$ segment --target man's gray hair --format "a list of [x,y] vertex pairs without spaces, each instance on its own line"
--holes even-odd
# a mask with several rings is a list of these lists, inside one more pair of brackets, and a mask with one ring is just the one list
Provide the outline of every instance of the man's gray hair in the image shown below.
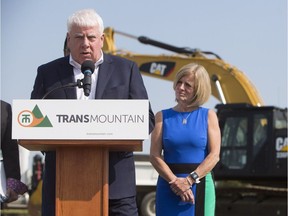
[[67,23],[67,28],[68,32],[70,32],[73,25],[79,26],[82,27],[92,27],[97,26],[100,34],[102,34],[104,31],[104,26],[103,21],[99,14],[93,9],[85,9],[77,11],[68,18]]

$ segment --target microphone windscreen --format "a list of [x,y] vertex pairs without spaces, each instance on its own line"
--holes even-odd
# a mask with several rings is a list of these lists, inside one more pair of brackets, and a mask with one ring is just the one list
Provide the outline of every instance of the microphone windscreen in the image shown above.
[[81,71],[83,74],[86,70],[90,70],[91,72],[92,73],[93,73],[95,69],[95,65],[93,61],[89,60],[85,60],[82,64],[81,67]]

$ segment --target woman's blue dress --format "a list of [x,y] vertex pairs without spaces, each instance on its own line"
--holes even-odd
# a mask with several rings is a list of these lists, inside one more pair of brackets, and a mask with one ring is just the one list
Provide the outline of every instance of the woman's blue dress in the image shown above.
[[[208,142],[207,138],[208,130],[208,109],[201,107],[191,112],[178,112],[170,108],[171,109],[162,110],[163,118],[162,136],[163,154],[164,159],[167,164],[176,164],[181,166],[179,167],[184,167],[188,164],[198,165],[204,160],[208,153]],[[195,205],[186,202],[182,202],[180,196],[175,195],[172,191],[168,182],[159,176],[157,183],[156,198],[156,216],[201,216],[214,215],[215,207],[215,193],[214,182],[210,173],[204,178],[202,178],[200,184],[193,184],[192,189],[195,199]],[[179,177],[185,177],[195,169],[190,170],[186,170],[175,175]],[[187,118],[187,123],[183,125],[183,119]],[[198,195],[203,197],[202,201],[198,200]],[[203,183],[203,186],[201,190],[199,185]],[[196,197],[196,191],[198,188],[198,194]]]

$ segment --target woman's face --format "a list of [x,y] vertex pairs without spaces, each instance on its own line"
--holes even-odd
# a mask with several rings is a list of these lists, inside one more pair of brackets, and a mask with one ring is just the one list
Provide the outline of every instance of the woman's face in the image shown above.
[[195,93],[194,90],[195,85],[194,82],[194,74],[189,74],[184,76],[177,82],[177,83],[175,87],[175,93],[176,99],[178,102],[179,103],[190,104],[193,98]]

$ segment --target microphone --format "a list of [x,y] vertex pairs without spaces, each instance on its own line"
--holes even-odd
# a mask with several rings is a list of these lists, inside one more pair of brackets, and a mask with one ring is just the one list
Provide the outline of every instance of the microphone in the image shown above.
[[83,84],[84,95],[88,97],[90,95],[92,80],[91,81],[91,76],[93,73],[95,69],[95,65],[93,61],[89,60],[85,60],[82,64],[81,67],[81,71],[84,75]]

